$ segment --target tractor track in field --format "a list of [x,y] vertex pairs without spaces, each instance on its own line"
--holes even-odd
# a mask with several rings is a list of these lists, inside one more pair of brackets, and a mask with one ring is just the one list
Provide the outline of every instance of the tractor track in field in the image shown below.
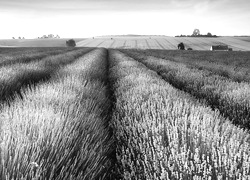
[[154,39],[159,46],[163,49],[167,49],[165,47],[161,45],[157,39]]
[[113,41],[109,47],[109,48],[113,48],[111,47],[115,44],[115,40],[113,40]]
[[164,38],[164,39],[168,44],[172,45],[173,48],[176,49],[176,46],[171,42]]
[[[232,40],[228,38],[227,39],[223,39],[224,42],[227,42],[228,45],[236,49],[238,49],[244,51],[247,49],[244,49],[240,43]],[[231,45],[232,44],[234,45]]]
[[136,39],[135,42],[135,48],[138,49],[138,43]]
[[91,41],[87,42],[84,44],[79,47],[84,47],[92,43],[94,41]]
[[126,39],[123,44],[123,47],[126,48],[126,41],[127,43]]
[[[195,41],[192,41],[184,37],[183,39],[186,41],[190,43],[189,45],[188,43],[189,48],[192,44],[193,47],[196,47],[196,49],[195,49],[191,47],[193,50],[205,50],[207,49],[202,46],[199,46],[193,43]],[[185,46],[186,46],[186,45],[185,44]]]
[[[206,47],[206,43],[204,43],[200,39],[197,39],[197,38],[196,39],[194,38],[194,42],[198,43],[198,44],[195,44],[196,46],[200,47],[202,50],[209,50],[209,49],[207,49],[207,47]],[[200,45],[199,45],[200,44]]]
[[151,48],[147,40],[145,38],[145,41],[148,47],[148,49],[152,49]]
[[[205,39],[199,39],[201,38],[197,39],[196,40],[202,44],[203,46],[203,44],[208,47],[209,47],[213,46],[208,43],[207,42]],[[209,50],[211,49],[207,49],[205,50]]]
[[104,41],[100,42],[100,43],[96,45],[96,47],[100,47],[99,46],[104,43]]

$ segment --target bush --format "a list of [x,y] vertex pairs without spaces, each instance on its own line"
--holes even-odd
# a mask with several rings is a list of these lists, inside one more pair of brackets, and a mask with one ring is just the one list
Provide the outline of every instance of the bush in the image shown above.
[[75,41],[73,39],[69,39],[71,40],[66,41],[66,46],[69,47],[75,47],[76,45]]

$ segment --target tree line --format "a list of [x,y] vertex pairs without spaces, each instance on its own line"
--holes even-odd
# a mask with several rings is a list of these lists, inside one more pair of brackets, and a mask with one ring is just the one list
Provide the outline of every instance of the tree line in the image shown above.
[[217,35],[211,35],[213,34],[209,32],[206,34],[205,35],[201,34],[199,29],[194,29],[193,33],[191,34],[193,35],[181,35],[183,34],[175,36],[176,37],[217,37]]

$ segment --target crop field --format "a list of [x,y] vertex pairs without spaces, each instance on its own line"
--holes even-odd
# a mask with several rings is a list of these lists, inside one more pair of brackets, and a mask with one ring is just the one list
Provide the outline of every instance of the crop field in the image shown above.
[[[0,47],[66,47],[66,41],[70,39],[67,38],[53,39],[48,38],[46,39],[0,39]],[[82,41],[85,39],[83,38],[74,38],[75,42]]]
[[[0,48],[0,180],[7,180],[129,180],[193,180],[199,180],[250,179],[250,52],[230,51],[226,52],[162,50],[166,47],[173,48],[176,43],[175,39],[140,39],[126,40],[110,39],[106,41],[102,39],[90,39],[77,43],[87,47],[67,48]],[[107,46],[112,49],[94,48],[92,46],[100,47]],[[197,44],[207,41],[196,38]]]
[[119,36],[113,36],[107,37],[103,37],[99,37],[92,39],[87,39],[77,42],[77,47],[100,47],[107,48],[130,49],[157,49],[172,50],[176,50],[179,43],[182,42],[184,43],[186,48],[191,48],[194,50],[210,50],[212,45],[227,45],[235,51],[250,51],[250,37],[219,37],[215,38],[195,37],[179,37],[157,36],[127,36],[123,37]]

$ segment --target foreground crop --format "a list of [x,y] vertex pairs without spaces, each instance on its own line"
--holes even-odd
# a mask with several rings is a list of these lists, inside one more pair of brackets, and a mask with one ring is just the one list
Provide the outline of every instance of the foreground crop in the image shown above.
[[[220,101],[220,90],[235,90],[230,93],[226,92],[223,97],[231,98],[232,102],[228,102],[228,106],[220,106],[228,108],[247,95],[248,91],[242,91],[243,83],[239,83],[213,73],[195,68],[184,64],[138,54],[133,50],[125,50],[134,59],[119,51],[100,49],[78,49],[55,56],[49,56],[40,60],[27,63],[18,63],[1,67],[0,71],[2,75],[0,80],[1,98],[0,107],[0,180],[7,180],[68,180],[133,179],[137,180],[176,179],[250,179],[250,133],[232,124],[223,113],[204,100],[207,97],[214,98],[214,94],[218,95],[216,100]],[[238,105],[237,110],[228,115],[234,116],[235,112],[241,113]],[[247,97],[242,104],[246,105]],[[10,96],[9,92],[14,94]],[[12,100],[8,101],[11,96]]]
[[[197,51],[179,51],[157,50],[149,50],[145,51],[142,50],[138,51],[138,50],[134,52],[139,52],[144,54],[147,56],[153,56],[155,57],[182,63],[186,64],[189,68],[196,68],[206,70],[219,75],[222,76],[233,79],[234,81],[241,82],[243,81],[250,82],[250,77],[249,75],[250,71],[249,62],[249,58],[250,52],[225,52]],[[130,52],[130,50],[125,50],[126,52]]]
[[61,54],[52,56],[49,56],[44,58],[39,61],[32,62],[28,63],[18,63],[11,65],[0,67],[0,100],[6,100],[12,98],[12,96],[16,94],[14,93],[19,93],[20,89],[24,86],[30,85],[41,81],[49,79],[53,73],[55,73],[57,69],[64,65],[68,64],[72,62],[77,58],[88,52],[93,49],[87,48],[85,49],[81,49]]
[[233,125],[223,118],[218,111],[214,111],[199,102],[189,95],[174,88],[158,76],[155,72],[150,70],[140,63],[117,51],[110,52],[110,76],[116,101],[112,120],[112,124],[117,143],[117,170],[121,175],[123,179],[230,179],[249,178],[250,168],[249,147],[250,137],[248,133]]
[[131,56],[142,62],[151,69],[155,71],[160,74],[163,78],[174,86],[191,94],[197,98],[205,100],[209,103],[212,108],[216,108],[220,110],[221,114],[228,118],[235,124],[247,129],[250,129],[250,84],[245,82],[239,83],[227,78],[205,71],[193,68],[188,68],[185,64],[143,55],[144,54],[133,52],[126,52]]
[[50,81],[39,85],[28,90],[22,91],[23,96],[23,100],[17,98],[10,106],[4,106],[1,112],[0,167],[0,180],[18,179],[69,179],[102,179],[106,177],[111,165],[109,158],[112,146],[109,131],[107,125],[107,119],[109,116],[110,103],[108,99],[108,92],[106,84],[107,71],[106,50],[95,50],[80,58],[72,64],[60,69],[56,76],[55,74]]

